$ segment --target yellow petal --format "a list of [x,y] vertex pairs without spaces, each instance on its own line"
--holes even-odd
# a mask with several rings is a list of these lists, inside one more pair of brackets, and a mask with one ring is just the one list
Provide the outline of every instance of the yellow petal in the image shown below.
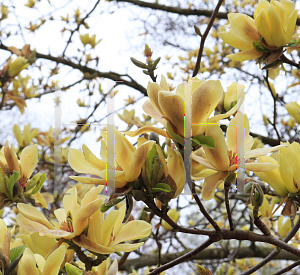
[[9,147],[8,142],[7,140],[4,147],[4,152],[3,152],[5,156],[6,162],[8,165],[10,171],[13,172],[14,170],[18,172],[20,172],[19,163],[18,159],[11,143],[11,147]]
[[268,11],[268,15],[271,22],[272,22],[272,26],[270,30],[269,31],[271,36],[272,36],[274,43],[275,46],[278,47],[283,46],[286,44],[285,40],[285,33],[284,33],[282,24],[280,16],[277,11],[275,7],[276,6],[270,5],[270,7]]
[[43,274],[52,275],[56,275],[58,274],[62,263],[63,263],[65,256],[66,251],[66,247],[62,245],[53,252],[50,254],[45,263],[45,265],[43,270]]
[[262,35],[268,46],[275,46],[273,39],[274,38],[271,33],[272,25],[272,23],[267,13],[267,10],[265,9],[261,9],[258,14],[255,20],[255,24],[260,34]]
[[70,165],[72,169],[79,173],[85,173],[99,176],[100,172],[100,171],[94,168],[84,157],[83,153],[79,150],[72,148],[69,149],[68,160]]
[[30,220],[24,216],[20,213],[19,213],[16,218],[18,225],[23,229],[30,232],[48,232],[49,230],[48,228],[40,223]]
[[300,186],[295,185],[293,180],[294,172],[292,168],[288,162],[285,156],[282,155],[284,154],[279,153],[277,157],[278,162],[280,166],[279,169],[281,176],[284,182],[286,187],[289,191],[289,192],[294,193],[298,192],[298,191],[300,188]]
[[138,242],[140,243],[132,244],[129,243],[119,244],[111,246],[111,248],[115,250],[116,251],[129,252],[137,249],[143,245],[145,243],[143,242]]
[[101,198],[98,199],[93,201],[86,205],[82,207],[74,214],[73,221],[74,232],[75,236],[80,235],[88,224],[88,219],[92,214],[98,210],[103,203],[103,199]]
[[294,117],[297,123],[300,123],[300,106],[299,104],[295,102],[291,102],[291,103],[285,105],[286,109],[291,116]]
[[166,127],[166,119],[164,119],[162,115],[159,112],[154,106],[149,99],[145,101],[142,107],[145,112],[154,119],[161,123]]
[[287,147],[287,145],[286,144],[282,144],[274,147],[266,148],[259,148],[251,150],[252,151],[245,152],[245,160],[249,159],[250,158],[254,158],[265,155],[269,153],[273,152],[282,148]]
[[239,38],[230,30],[231,31],[225,32],[219,32],[218,35],[223,41],[231,46],[240,50],[249,50],[253,49],[253,44],[242,40]]
[[36,253],[41,255],[45,258],[51,249],[57,242],[56,240],[51,238],[45,237],[40,236],[39,233],[35,232],[37,233],[30,234],[33,250]]
[[39,275],[39,272],[37,266],[36,268],[36,263],[35,258],[33,254],[30,250],[29,248],[25,248],[23,255],[19,263],[18,271],[18,275],[28,275],[26,274],[35,275]]
[[161,76],[160,87],[164,89],[166,91],[170,91],[169,86],[167,82],[165,77],[162,75]]
[[139,147],[137,149],[133,154],[130,165],[130,168],[128,172],[125,177],[127,182],[132,182],[136,180],[138,178],[141,171],[141,169],[147,157],[147,155],[149,151],[152,147],[155,142],[156,141],[149,141],[143,144]]
[[126,241],[134,240],[143,238],[149,236],[151,232],[152,227],[151,224],[147,223],[148,222],[138,220],[134,220],[129,222],[125,225],[122,228],[119,233],[116,237],[112,244],[117,244]]
[[83,154],[86,160],[94,167],[100,170],[106,169],[106,162],[97,158],[88,147],[84,144],[83,143],[82,148]]
[[205,178],[205,180],[202,191],[202,199],[204,200],[208,200],[212,199],[215,193],[215,189],[219,186],[228,174],[228,172],[224,172],[220,171]]
[[178,95],[171,92],[164,91],[160,91],[158,99],[159,99],[159,104],[161,108],[166,119],[170,121],[173,127],[174,126],[175,127],[174,132],[179,135],[184,136],[184,100]]
[[102,191],[104,187],[105,186],[97,186],[92,188],[86,193],[81,201],[81,207],[82,207],[97,199],[100,194]]
[[[260,179],[268,183],[275,191],[278,195],[283,196],[287,195],[288,192],[282,179],[278,168],[275,169],[267,172],[254,172]],[[264,162],[268,163],[279,164],[278,163],[274,158],[267,156],[262,156],[257,159],[258,163]]]
[[263,163],[257,162],[250,162],[245,164],[245,169],[248,170],[258,172],[264,172],[271,171],[279,167],[279,165],[277,164],[262,162]]
[[72,240],[73,242],[81,247],[85,248],[91,251],[102,254],[110,254],[114,252],[115,252],[115,250],[111,248],[105,246],[99,245],[101,244],[91,242],[83,233],[82,235],[81,235],[77,237]]
[[158,98],[159,91],[163,91],[163,90],[158,84],[154,82],[155,83],[148,82],[147,93],[150,100],[152,104],[158,111],[162,116],[164,114],[161,108],[159,103]]
[[228,58],[235,61],[243,61],[255,59],[263,55],[263,53],[262,52],[258,52],[254,49],[250,50],[242,51],[241,52],[234,54],[230,54],[226,56]]
[[254,20],[250,17],[244,14],[238,14],[238,17],[237,15],[233,18],[232,19],[229,13],[228,17],[230,21],[230,27],[234,35],[238,37],[240,39],[248,43],[252,43],[257,41],[261,38],[256,27],[255,26]]
[[217,168],[212,165],[209,160],[205,159],[205,158],[198,156],[193,153],[191,154],[191,158],[205,167],[211,169],[216,170]]
[[132,131],[124,132],[124,134],[129,136],[134,137],[144,133],[153,132],[158,134],[159,135],[163,136],[167,138],[170,138],[167,133],[167,132],[163,130],[156,127],[150,126],[144,126],[134,131]]
[[37,145],[35,144],[30,146],[25,147],[21,153],[20,157],[20,161],[22,170],[22,174],[25,178],[29,179],[34,170],[38,162],[38,154]]
[[55,228],[40,211],[34,207],[30,205],[22,203],[18,203],[17,206],[17,207],[22,214],[23,216],[32,221],[34,221],[43,225],[49,229],[53,229]]
[[73,219],[74,219],[74,215],[76,212],[80,207],[77,202],[77,191],[76,187],[74,187],[69,189],[68,189],[65,194],[63,198],[63,203],[66,214],[71,213]]
[[0,220],[0,233],[1,231],[0,238],[0,249],[2,249],[3,251],[5,239],[6,237],[7,227],[5,222],[1,219]]
[[93,178],[87,177],[74,176],[70,176],[70,178],[75,180],[81,183],[90,184],[98,184],[105,185],[106,183],[106,179]]
[[219,126],[220,125],[209,125],[206,130],[206,131],[205,135],[208,136],[213,137],[215,141],[216,146],[214,149],[210,149],[204,146],[204,150],[208,159],[215,168],[217,170],[222,171],[226,171],[229,167],[229,162],[228,151],[223,132]]
[[102,226],[101,231],[101,241],[102,242],[98,243],[104,246],[108,246],[110,241],[110,240],[113,230],[116,220],[116,219],[118,215],[118,211],[116,210],[111,210],[108,215],[105,219]]
[[196,135],[204,133],[204,128],[201,124],[206,123],[209,117],[216,107],[221,99],[223,94],[223,89],[219,80],[210,80],[205,82],[193,92],[192,97],[192,136],[196,136]]

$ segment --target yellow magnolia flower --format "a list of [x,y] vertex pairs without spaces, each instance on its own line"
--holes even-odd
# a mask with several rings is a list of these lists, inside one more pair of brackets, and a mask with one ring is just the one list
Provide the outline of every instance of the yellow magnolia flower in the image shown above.
[[135,243],[122,243],[127,241],[141,239],[149,236],[152,228],[151,224],[141,220],[134,220],[127,223],[122,223],[125,215],[126,207],[125,205],[118,210],[113,210],[109,212],[106,218],[104,218],[104,214],[99,209],[93,214],[91,216],[88,229],[87,236],[83,234],[73,239],[74,243],[93,252],[104,254],[114,253],[116,251],[130,252],[138,248],[143,245],[143,242]]
[[[235,116],[230,122],[226,132],[227,141],[226,142],[222,130],[219,125],[212,125],[207,128],[205,134],[214,138],[216,143],[215,149],[210,149],[206,147],[203,148],[205,152],[207,159],[204,158],[192,153],[192,159],[198,162],[208,168],[218,171],[217,173],[207,176],[204,183],[202,191],[202,196],[204,200],[209,200],[214,196],[215,190],[223,181],[229,173],[235,171],[241,164],[241,160],[237,154],[237,135],[236,131],[241,131],[245,132],[244,145],[245,154],[244,155],[245,161],[251,158],[254,158],[278,150],[286,145],[282,145],[270,148],[260,148],[251,150],[253,143],[253,138],[249,135],[250,131],[249,122],[246,114],[244,117],[245,128],[239,129],[236,128],[237,123],[237,119]],[[247,162],[244,168],[247,170],[264,172],[272,170],[279,166],[277,164],[269,163]]]
[[23,56],[19,56],[11,63],[10,64],[8,71],[11,74],[9,75],[15,76],[19,74],[22,70],[27,68],[29,65],[27,58],[26,60]]
[[60,208],[54,211],[54,213],[58,221],[52,224],[47,219],[39,210],[30,205],[19,203],[17,206],[20,212],[17,216],[17,222],[20,226],[23,229],[30,232],[39,232],[40,236],[46,236],[52,238],[58,238],[71,239],[81,234],[89,223],[89,219],[92,214],[98,210],[103,203],[103,198],[99,198],[99,194],[102,190],[104,186],[99,186],[91,189],[83,198],[80,206],[77,202],[77,189],[74,187],[68,190],[63,199],[64,208]]
[[[236,112],[238,106],[233,107],[228,113],[215,116],[209,119],[209,117],[217,106],[223,95],[223,89],[219,80],[215,80],[201,81],[195,77],[190,78],[188,82],[177,86],[176,93],[170,92],[169,87],[164,76],[161,76],[161,80],[160,85],[154,82],[153,83],[149,82],[148,84],[147,91],[149,99],[143,104],[143,110],[154,119],[161,123],[167,128],[167,122],[170,122],[172,129],[174,133],[183,137],[185,136],[184,130],[185,116],[185,96],[187,92],[192,95],[191,101],[192,105],[191,116],[192,114],[192,137],[203,134],[204,134],[206,127],[206,123],[214,122],[230,116]],[[166,137],[170,137],[165,131],[152,126],[144,126],[135,131],[126,132],[125,135],[134,136],[148,132],[153,132]]]
[[13,129],[14,135],[16,138],[18,142],[20,147],[22,148],[29,145],[34,137],[36,137],[37,134],[39,129],[37,128],[30,130],[30,123],[24,126],[23,135],[18,124],[14,124]]
[[93,48],[103,40],[101,39],[96,42],[96,35],[94,35],[90,37],[89,34],[84,34],[86,35],[80,35],[80,39],[82,43],[84,46],[88,44],[90,44],[92,47]]
[[236,105],[238,101],[238,99],[241,99],[241,104],[243,101],[245,96],[244,95],[244,85],[238,84],[237,82],[233,82],[228,88],[227,91],[224,96],[224,107],[225,111],[229,111],[232,107]]
[[[178,221],[180,213],[180,211],[176,211],[176,209],[170,209],[167,214],[168,214],[169,217],[176,223]],[[164,229],[168,231],[172,229],[173,229],[173,227],[169,225],[166,221],[163,220],[161,224],[164,228]]]
[[[8,267],[10,263],[10,247],[11,235],[12,235],[14,231],[14,227],[13,229],[9,231],[7,227],[5,222],[1,219],[0,220],[0,254],[3,255],[4,260],[5,258],[6,266]],[[4,264],[3,262],[2,264]]]
[[[68,157],[69,163],[72,169],[79,173],[84,173],[98,176],[98,178],[85,177],[79,176],[71,176],[70,178],[82,183],[106,185],[108,179],[115,179],[115,188],[122,188],[128,183],[136,180],[140,174],[144,162],[147,158],[147,154],[155,142],[153,141],[147,141],[136,148],[126,139],[124,135],[115,128],[114,131],[115,153],[114,160],[114,167],[111,167],[107,162],[106,150],[107,142],[107,132],[103,130],[102,135],[104,139],[101,140],[101,154],[102,160],[97,158],[86,145],[82,145],[82,151],[73,148],[69,149],[69,155]],[[110,178],[112,174],[115,177]]]
[[292,103],[289,103],[285,105],[286,109],[291,116],[295,119],[297,123],[300,123],[300,106],[299,104],[295,102],[290,102]]
[[297,18],[297,10],[294,9],[294,2],[290,0],[285,0],[279,1],[275,0],[271,0],[270,3],[266,0],[260,0],[254,11],[254,19],[246,15],[237,13],[229,13],[228,17],[230,29],[228,32],[219,32],[218,35],[224,42],[242,51],[240,53],[227,55],[227,57],[233,60],[240,61],[255,59],[262,56],[264,52],[256,50],[253,45],[254,42],[260,42],[263,48],[271,51],[275,51],[289,43],[292,38],[294,31]]
[[50,254],[46,261],[44,257],[38,254],[33,254],[29,248],[25,248],[24,252],[18,266],[18,270],[17,275],[57,275],[61,268],[61,264],[63,263],[66,251],[66,246],[61,246]]

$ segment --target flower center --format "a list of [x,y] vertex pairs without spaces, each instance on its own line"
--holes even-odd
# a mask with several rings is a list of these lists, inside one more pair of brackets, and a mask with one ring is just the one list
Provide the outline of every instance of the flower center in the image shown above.
[[236,164],[237,166],[237,154],[232,152],[231,150],[228,150],[228,155],[230,164],[228,165],[230,166]]
[[60,229],[68,232],[74,232],[73,227],[71,221],[63,221],[60,226]]

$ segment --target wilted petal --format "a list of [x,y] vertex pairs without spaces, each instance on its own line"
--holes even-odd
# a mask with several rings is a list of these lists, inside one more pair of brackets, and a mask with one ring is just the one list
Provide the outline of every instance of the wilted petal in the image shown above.
[[215,193],[215,189],[219,186],[228,174],[228,172],[227,172],[220,171],[216,173],[209,176],[205,178],[205,180],[202,191],[202,196],[203,200],[208,200],[212,199]]

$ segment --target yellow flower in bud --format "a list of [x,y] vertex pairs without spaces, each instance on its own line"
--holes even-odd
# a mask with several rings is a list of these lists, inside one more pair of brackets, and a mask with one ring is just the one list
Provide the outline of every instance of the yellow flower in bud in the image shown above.
[[126,205],[124,205],[118,210],[113,210],[109,212],[106,218],[104,218],[104,213],[101,212],[99,208],[95,213],[91,215],[87,235],[83,234],[73,239],[73,242],[86,249],[100,254],[110,254],[116,251],[129,252],[134,250],[143,245],[143,242],[133,243],[123,243],[128,241],[141,239],[149,236],[152,228],[151,224],[141,220],[134,220],[126,223],[122,223],[125,215]]
[[23,135],[18,124],[14,124],[13,129],[14,135],[16,138],[18,142],[20,147],[22,148],[29,145],[34,137],[36,137],[37,134],[39,129],[37,128],[30,130],[30,123],[24,126]]
[[255,9],[254,14],[255,24],[257,29],[261,35],[268,46],[278,48],[284,46],[289,43],[293,35],[297,18],[297,14],[298,10],[295,10],[294,6],[294,2],[290,0],[280,0],[282,1],[272,0],[269,2],[266,0],[260,0],[258,4]]
[[91,189],[83,198],[80,206],[77,202],[77,189],[74,187],[68,190],[63,199],[64,208],[60,208],[54,211],[54,213],[59,223],[52,224],[47,219],[38,209],[30,205],[19,203],[17,206],[20,212],[17,216],[17,222],[21,228],[30,232],[39,232],[40,236],[45,236],[56,239],[58,238],[71,239],[81,234],[89,223],[89,219],[92,214],[100,208],[104,201],[104,199],[99,197],[99,193],[103,190],[103,186],[99,186]]
[[[171,219],[172,220],[176,223],[178,220],[180,215],[180,211],[176,211],[176,209],[170,209],[167,214],[168,214],[168,215]],[[169,225],[166,221],[163,220],[161,224],[164,228],[164,229],[168,231],[173,229],[173,227]]]
[[[275,51],[288,44],[292,38],[297,20],[297,11],[294,7],[294,2],[290,0],[284,0],[280,1],[274,0],[269,1],[265,0],[260,0],[254,11],[254,19],[246,15],[237,13],[229,13],[228,17],[230,29],[228,32],[219,32],[218,35],[224,42],[242,51],[241,52],[228,55],[227,57],[233,60],[240,61],[255,59],[262,56],[264,53],[263,51]],[[262,51],[257,51],[253,44],[255,42],[260,42],[262,49]]]
[[224,107],[225,111],[228,111],[237,104],[238,100],[241,99],[241,103],[243,102],[244,98],[244,85],[238,84],[237,82],[233,82],[228,88],[227,91],[224,96]]
[[[206,147],[203,148],[207,157],[204,158],[192,153],[192,159],[198,162],[208,168],[217,171],[217,173],[205,177],[205,179],[202,191],[202,197],[204,200],[208,200],[212,199],[215,193],[215,190],[224,180],[228,176],[230,172],[236,171],[237,167],[242,167],[241,156],[237,151],[238,146],[237,143],[237,131],[243,131],[244,139],[244,155],[242,156],[246,161],[251,158],[255,158],[277,150],[287,145],[281,145],[270,148],[260,148],[251,150],[253,143],[253,139],[250,135],[250,130],[248,118],[244,114],[244,122],[245,128],[233,127],[237,125],[237,116],[233,118],[230,122],[226,132],[227,141],[226,142],[222,130],[219,125],[211,125],[207,127],[205,134],[214,138],[217,146],[213,149],[210,149]],[[262,171],[260,172],[270,171],[278,167],[279,164],[254,162],[246,162],[244,168],[251,171]],[[242,115],[239,111],[236,115]]]
[[279,74],[280,72],[280,66],[279,68],[273,69],[268,69],[268,74],[269,78],[273,79],[274,81],[275,79]]
[[15,76],[19,74],[22,70],[27,68],[29,65],[28,60],[26,59],[22,56],[18,56],[10,65],[8,70],[10,74],[10,75]]
[[23,255],[19,263],[17,275],[57,275],[61,268],[61,264],[63,263],[66,250],[66,246],[61,246],[50,254],[46,261],[41,255],[37,254],[33,254],[29,248],[25,248]]
[[294,118],[297,123],[300,123],[300,106],[299,104],[295,102],[292,102],[285,105],[285,106],[289,114]]
[[268,118],[264,113],[263,116],[263,121],[266,127],[269,123]]
[[287,125],[291,128],[295,127],[296,123],[295,119],[292,117],[290,117],[287,122]]
[[[223,95],[223,89],[219,80],[200,81],[196,76],[189,79],[188,83],[183,83],[178,86],[175,93],[169,91],[169,86],[164,76],[162,75],[160,85],[154,82],[153,83],[149,82],[148,84],[147,91],[149,99],[143,104],[143,110],[150,116],[162,124],[167,128],[167,122],[169,122],[174,133],[183,137],[185,136],[184,130],[185,116],[185,96],[191,95],[192,108],[191,112],[192,120],[192,137],[203,134],[207,126],[205,123],[215,122],[230,116],[237,111],[238,105],[225,114],[217,115],[209,119],[210,116],[217,106]],[[167,132],[156,127],[148,126],[144,126],[135,131],[126,132],[125,135],[134,136],[149,132],[154,132],[165,137],[169,137]]]

